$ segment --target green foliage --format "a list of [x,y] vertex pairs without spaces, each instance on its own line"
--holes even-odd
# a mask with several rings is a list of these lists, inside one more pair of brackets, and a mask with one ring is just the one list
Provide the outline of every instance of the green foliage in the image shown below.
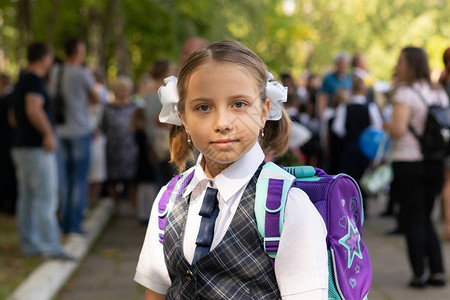
[[[131,75],[135,78],[147,70],[149,64],[157,59],[164,58],[177,62],[182,42],[191,36],[201,36],[211,41],[226,39],[236,39],[253,49],[266,63],[274,74],[289,71],[298,76],[306,70],[322,74],[332,65],[332,57],[337,51],[345,50],[351,53],[361,52],[366,54],[371,71],[379,78],[389,80],[401,48],[410,45],[424,47],[429,54],[431,67],[438,70],[442,68],[441,58],[443,50],[450,45],[446,37],[450,36],[450,20],[448,16],[449,0],[410,1],[406,0],[290,0],[101,0],[2,0],[0,4],[0,54],[0,68],[15,73],[23,62],[23,41],[20,37],[26,33],[30,40],[42,40],[54,45],[57,56],[63,56],[62,43],[67,37],[78,36],[86,40],[89,48],[88,64],[95,68],[100,67],[113,73],[117,72],[120,58],[116,54],[118,45],[125,43]],[[22,2],[29,2],[30,33],[20,32],[18,24],[18,5]],[[283,8],[284,1],[295,3],[294,10],[286,13]]]

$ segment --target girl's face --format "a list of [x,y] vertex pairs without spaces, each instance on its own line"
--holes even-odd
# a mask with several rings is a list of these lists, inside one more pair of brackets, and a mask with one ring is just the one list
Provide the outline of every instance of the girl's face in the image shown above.
[[406,81],[408,80],[409,68],[405,57],[403,53],[401,53],[398,60],[396,67],[395,66],[396,78],[397,78],[399,82]]
[[195,147],[204,155],[206,174],[214,177],[231,164],[239,159],[252,148],[257,141],[260,131],[263,127],[267,118],[270,106],[269,99],[264,103],[260,99],[255,78],[242,67],[229,63],[213,63],[203,65],[193,72],[186,84],[185,110],[181,117],[184,125]]

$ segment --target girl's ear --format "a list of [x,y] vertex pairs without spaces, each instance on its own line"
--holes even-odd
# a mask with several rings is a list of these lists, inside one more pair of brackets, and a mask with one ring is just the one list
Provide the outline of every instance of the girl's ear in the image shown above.
[[183,114],[180,113],[179,116],[186,131],[187,132],[189,132],[189,128],[186,121],[185,116],[184,118]]
[[271,103],[269,98],[267,96],[265,100],[265,101],[262,105],[261,118],[262,116],[262,122],[264,125],[268,117],[270,109]]

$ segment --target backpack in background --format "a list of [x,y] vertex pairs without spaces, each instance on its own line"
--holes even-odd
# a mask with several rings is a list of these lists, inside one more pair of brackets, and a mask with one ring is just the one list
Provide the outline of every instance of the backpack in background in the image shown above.
[[65,100],[62,94],[62,89],[61,87],[62,83],[62,79],[64,72],[64,67],[62,63],[59,68],[57,76],[57,80],[56,93],[53,99],[53,111],[55,123],[58,125],[60,125],[64,124],[66,120],[65,111],[66,103],[65,105]]
[[[329,274],[328,299],[366,299],[372,282],[372,269],[368,251],[362,240],[361,231],[364,220],[363,208],[360,190],[354,179],[347,175],[343,174],[332,176],[327,174],[322,170],[310,166],[288,167],[284,169],[270,162],[264,165],[256,186],[255,213],[258,229],[264,240],[264,249],[271,259],[275,260],[284,220],[284,211],[289,189],[293,186],[300,188],[306,193],[324,220],[328,231],[326,240],[328,251],[328,262]],[[294,176],[286,176],[286,171]]]
[[450,107],[444,107],[436,105],[428,105],[423,96],[418,90],[413,89],[427,108],[426,120],[424,126],[424,132],[420,136],[409,123],[409,128],[410,130],[420,143],[421,151],[425,161],[439,161],[444,159],[449,154],[449,140],[450,118]]

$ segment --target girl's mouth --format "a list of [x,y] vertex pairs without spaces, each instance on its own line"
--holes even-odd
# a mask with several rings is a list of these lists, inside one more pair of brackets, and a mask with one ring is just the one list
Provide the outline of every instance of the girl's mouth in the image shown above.
[[223,140],[217,140],[210,143],[216,147],[222,149],[226,149],[232,147],[236,142],[237,144],[238,140],[225,139]]

